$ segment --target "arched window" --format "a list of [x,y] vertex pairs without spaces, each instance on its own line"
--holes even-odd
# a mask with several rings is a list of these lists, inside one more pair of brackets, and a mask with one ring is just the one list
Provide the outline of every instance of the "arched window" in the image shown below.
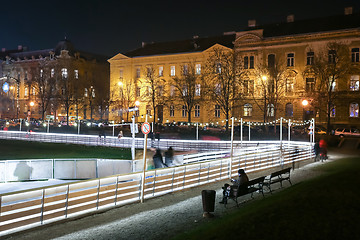
[[350,117],[359,117],[359,104],[357,103],[350,103],[350,107],[349,109],[350,113]]
[[285,107],[285,115],[288,117],[293,117],[293,104],[289,103],[287,103]]
[[274,117],[274,105],[272,104],[268,104],[267,107],[267,116],[272,117]]
[[200,106],[198,103],[196,106],[195,104],[195,109],[194,114],[195,112],[194,117],[200,117]]
[[252,116],[252,105],[247,103],[248,104],[244,104],[244,116]]

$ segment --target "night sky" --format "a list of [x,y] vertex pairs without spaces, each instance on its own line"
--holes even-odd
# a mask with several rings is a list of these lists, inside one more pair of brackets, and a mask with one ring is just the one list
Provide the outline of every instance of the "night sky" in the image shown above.
[[1,2],[1,10],[0,19],[1,23],[0,48],[16,49],[18,45],[27,46],[29,50],[34,50],[52,48],[65,37],[73,43],[76,49],[106,55],[110,57],[118,53],[123,53],[140,47],[142,42],[154,42],[188,39],[195,35],[202,37],[218,35],[228,31],[239,31],[245,28],[249,19],[256,19],[257,24],[261,24],[285,21],[288,14],[295,14],[295,20],[311,18],[318,16],[330,16],[344,13],[344,7],[353,6],[355,12],[360,12],[360,1],[356,0],[326,1],[264,1],[225,0],[219,1],[135,1],[119,0],[115,1],[105,0],[100,1],[94,0],[56,0],[39,0],[29,1],[20,0],[14,1]]

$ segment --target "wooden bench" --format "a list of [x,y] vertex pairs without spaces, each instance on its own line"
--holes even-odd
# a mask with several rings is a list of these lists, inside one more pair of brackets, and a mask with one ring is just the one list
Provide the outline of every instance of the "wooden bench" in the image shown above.
[[263,185],[265,177],[266,176],[264,176],[249,181],[237,187],[237,189],[234,189],[234,191],[232,196],[228,196],[224,204],[225,208],[228,200],[231,199],[235,201],[237,206],[239,206],[237,199],[238,197],[246,195],[251,193],[251,198],[253,198],[253,193],[257,191],[259,191],[263,196],[264,197],[263,189]]
[[269,175],[271,176],[266,177],[264,182],[264,186],[266,186],[270,191],[272,193],[271,185],[276,183],[280,183],[281,188],[282,186],[282,182],[286,180],[292,185],[290,178],[290,173],[291,167],[274,172]]

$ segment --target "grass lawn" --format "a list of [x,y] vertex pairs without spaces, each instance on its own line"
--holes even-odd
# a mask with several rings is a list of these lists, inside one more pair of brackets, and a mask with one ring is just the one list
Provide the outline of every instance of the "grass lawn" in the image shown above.
[[60,158],[99,158],[122,159],[131,159],[131,153],[130,149],[116,148],[96,146],[90,146],[70,144],[52,143],[31,142],[25,141],[0,140],[0,160],[23,159],[33,159]]
[[316,178],[296,184],[280,192],[275,193],[272,195],[266,195],[265,199],[256,200],[244,206],[240,206],[238,210],[220,219],[215,219],[209,223],[205,223],[194,230],[176,237],[174,239],[242,239],[246,240],[253,239],[289,239],[293,240],[300,239],[304,240],[315,239],[360,239],[360,187],[359,182],[360,162],[360,158],[349,158],[335,161],[318,167],[325,173]]

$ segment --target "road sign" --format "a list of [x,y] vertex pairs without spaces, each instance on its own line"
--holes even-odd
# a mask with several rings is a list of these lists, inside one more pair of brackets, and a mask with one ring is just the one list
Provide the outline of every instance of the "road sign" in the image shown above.
[[144,122],[141,127],[141,129],[142,133],[146,135],[150,133],[151,128],[149,123],[148,122]]

